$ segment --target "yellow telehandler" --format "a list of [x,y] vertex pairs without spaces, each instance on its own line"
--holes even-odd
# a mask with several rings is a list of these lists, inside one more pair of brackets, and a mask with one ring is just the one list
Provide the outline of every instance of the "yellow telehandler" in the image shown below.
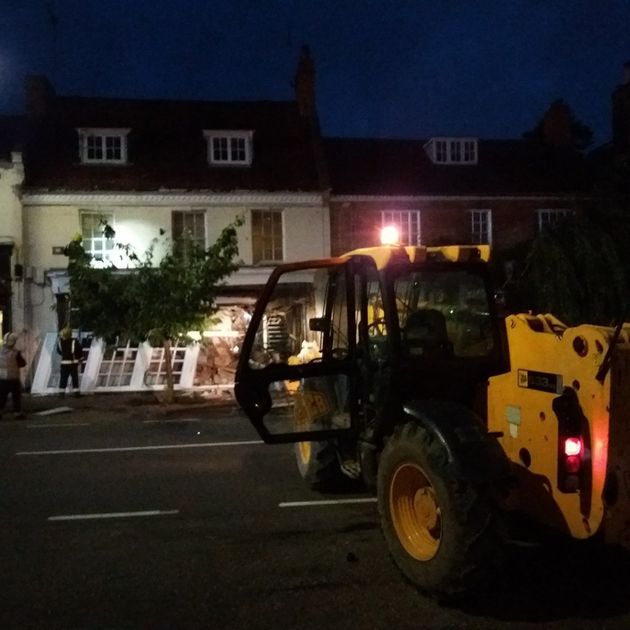
[[240,355],[234,394],[262,438],[269,443],[294,442],[299,471],[311,487],[330,491],[351,477],[376,490],[383,534],[394,560],[405,576],[425,592],[445,598],[473,591],[496,567],[506,526],[516,515],[579,540],[601,535],[606,541],[630,547],[630,324],[620,323],[615,329],[590,325],[568,327],[551,315],[520,314],[500,316],[489,277],[489,246],[406,247],[390,245],[356,250],[344,256],[279,266],[272,274],[253,315]]

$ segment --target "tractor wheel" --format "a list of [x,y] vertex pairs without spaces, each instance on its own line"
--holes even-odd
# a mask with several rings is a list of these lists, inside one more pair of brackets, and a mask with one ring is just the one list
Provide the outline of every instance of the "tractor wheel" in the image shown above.
[[448,459],[445,449],[436,437],[415,422],[410,422],[398,427],[387,443],[381,455],[378,473],[378,503],[384,537],[395,562],[405,576],[421,590],[444,600],[460,597],[474,590],[496,567],[499,547],[493,534],[494,512],[490,505]]
[[347,483],[347,479],[341,470],[335,443],[329,440],[321,441],[307,441],[295,443],[295,452],[298,469],[303,479],[312,489],[324,492],[338,490]]

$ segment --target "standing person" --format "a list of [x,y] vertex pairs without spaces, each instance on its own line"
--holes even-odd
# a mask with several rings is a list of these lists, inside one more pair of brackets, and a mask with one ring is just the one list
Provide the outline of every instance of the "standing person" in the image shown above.
[[61,330],[57,343],[57,353],[61,355],[60,378],[60,395],[64,398],[69,378],[71,378],[73,391],[76,397],[80,396],[78,373],[78,369],[83,356],[81,347],[78,341],[72,337],[72,331],[70,327],[66,327]]
[[16,347],[17,337],[16,333],[7,333],[4,337],[4,342],[0,349],[0,419],[9,395],[11,394],[15,417],[21,419],[26,417],[22,409],[21,394],[20,368],[24,367],[26,363],[20,352]]

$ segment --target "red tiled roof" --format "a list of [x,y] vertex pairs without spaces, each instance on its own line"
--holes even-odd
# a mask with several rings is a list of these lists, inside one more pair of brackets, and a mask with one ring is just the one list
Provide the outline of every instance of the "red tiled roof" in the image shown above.
[[576,151],[551,149],[522,140],[478,140],[478,164],[468,165],[434,164],[424,150],[425,140],[364,139],[350,138],[328,138],[323,141],[333,194],[342,195],[382,195],[386,196],[429,195],[521,195],[573,193],[587,190],[589,180],[583,158]]
[[[312,146],[309,126],[299,113],[296,103],[263,101],[242,102],[167,101],[69,97],[56,97],[50,112],[29,144],[26,161],[27,173],[26,187],[30,189],[77,191],[153,191],[163,189],[227,192],[232,191],[313,191],[320,189]],[[130,128],[128,139],[128,165],[80,164],[77,127],[98,128]],[[203,129],[222,130],[253,130],[253,161],[250,167],[210,167],[207,160],[207,142],[203,135]]]

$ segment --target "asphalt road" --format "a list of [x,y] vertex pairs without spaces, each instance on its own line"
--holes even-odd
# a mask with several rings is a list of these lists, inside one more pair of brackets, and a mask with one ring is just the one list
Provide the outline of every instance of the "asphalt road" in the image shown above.
[[488,595],[459,609],[441,607],[406,583],[391,563],[380,534],[375,504],[370,496],[353,494],[324,496],[308,491],[298,478],[290,446],[265,446],[237,411],[226,409],[200,413],[183,411],[179,419],[140,420],[78,411],[63,415],[0,423],[0,628],[220,628],[249,629],[530,628],[630,628],[630,556],[617,550],[600,551],[589,547],[515,548],[509,551],[508,568]]

